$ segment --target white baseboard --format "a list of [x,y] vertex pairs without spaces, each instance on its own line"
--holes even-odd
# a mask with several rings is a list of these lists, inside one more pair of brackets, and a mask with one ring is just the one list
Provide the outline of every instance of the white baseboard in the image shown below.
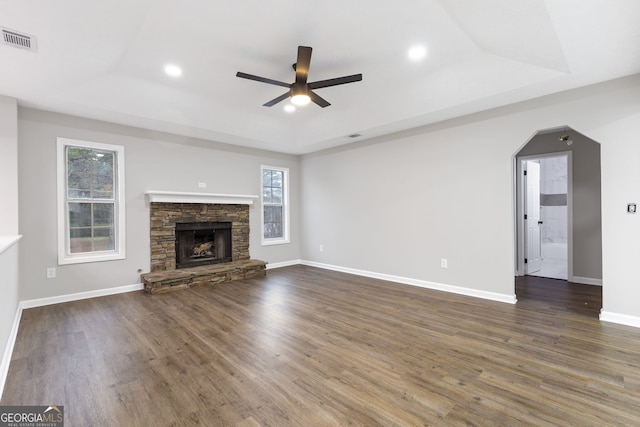
[[574,283],[585,284],[589,285],[602,286],[602,280],[600,279],[582,277],[576,276],[572,276],[569,281]]
[[298,260],[294,260],[276,263],[267,263],[267,267],[266,265],[267,270],[285,267],[296,265],[300,265],[301,264],[301,260],[297,259]]
[[18,305],[12,326],[0,365],[0,398],[2,397],[6,380],[8,373],[12,355],[16,340],[20,322],[22,312],[22,308]]
[[409,285],[430,289],[442,291],[495,301],[513,304],[517,302],[515,295],[502,294],[443,284],[427,281],[373,272],[332,265],[303,260],[301,260],[300,264],[341,272],[388,281]]
[[144,289],[143,284],[138,284],[128,285],[117,287],[104,289],[57,296],[38,299],[27,300],[20,302],[21,309],[26,309],[61,303],[74,301],[91,298],[112,295],[140,290]]
[[626,315],[617,313],[609,312],[602,310],[599,317],[600,320],[634,327],[640,328],[640,317],[636,316]]

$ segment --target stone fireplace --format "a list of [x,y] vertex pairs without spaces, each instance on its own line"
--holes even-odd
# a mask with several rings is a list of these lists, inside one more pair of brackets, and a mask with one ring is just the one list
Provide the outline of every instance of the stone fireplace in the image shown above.
[[141,275],[146,292],[157,293],[199,285],[247,278],[265,275],[266,263],[256,260],[250,260],[249,249],[250,227],[249,228],[250,209],[254,196],[237,196],[188,193],[147,192],[150,210],[151,273]]
[[[176,230],[192,227],[200,234],[199,243],[206,243],[201,236],[212,236],[217,233],[208,232],[206,228],[217,223],[216,227],[220,227],[220,223],[229,224],[230,232],[229,252],[224,255],[225,262],[249,259],[249,205],[228,204],[190,203],[162,203],[150,203],[151,272],[173,270],[177,268],[177,256],[176,249],[180,242],[176,240]],[[194,247],[184,249],[193,251]]]

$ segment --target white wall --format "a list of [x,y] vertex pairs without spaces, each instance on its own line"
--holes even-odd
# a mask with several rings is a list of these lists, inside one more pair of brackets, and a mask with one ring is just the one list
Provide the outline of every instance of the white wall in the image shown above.
[[[2,393],[8,371],[18,325],[19,289],[18,257],[19,245],[15,239],[0,238],[0,292],[2,292],[2,298],[0,298],[0,398],[2,397]],[[9,241],[13,243],[7,247]]]
[[12,336],[16,331],[17,326],[14,321],[18,312],[19,294],[18,255],[18,188],[18,145],[17,104],[16,99],[0,96],[0,198],[2,205],[0,212],[0,294],[0,348],[0,391],[0,398],[8,370],[13,342]]
[[[566,204],[560,205],[543,205],[541,202],[540,219],[543,223],[541,227],[541,239],[543,247],[543,258],[558,258],[544,254],[544,245],[555,244],[567,245],[568,231],[567,223],[568,219],[568,210]],[[540,159],[540,193],[546,195],[567,195],[568,177],[567,157],[551,157]],[[565,254],[562,258],[566,260],[566,249]]]
[[[601,143],[602,165],[603,276],[603,311],[640,321],[640,293],[635,265],[640,257],[640,241],[628,237],[640,235],[640,216],[626,214],[626,203],[640,200],[640,143],[640,74],[630,77],[506,107],[349,146],[302,156],[302,258],[310,261],[508,295],[514,295],[514,219],[513,156],[539,130],[568,125]],[[448,258],[449,269],[440,268],[440,258]]]
[[[250,253],[252,257],[272,263],[292,261],[299,258],[298,206],[299,202],[299,157],[198,140],[59,114],[20,108],[18,116],[19,135],[20,230],[23,237],[20,247],[20,270],[23,301],[129,285],[140,283],[140,270],[149,272],[149,211],[143,192],[151,190],[261,195],[260,164],[290,168],[292,224],[290,245],[260,246],[260,204],[254,205],[250,212]],[[57,266],[56,205],[56,137],[63,137],[125,146],[127,256],[126,260]],[[46,279],[46,267],[57,267],[57,279]],[[198,182],[207,182],[207,189],[198,188]]]
[[2,202],[2,209],[0,209],[0,236],[18,235],[18,165],[17,161],[18,151],[17,103],[16,99],[0,95],[0,194]]

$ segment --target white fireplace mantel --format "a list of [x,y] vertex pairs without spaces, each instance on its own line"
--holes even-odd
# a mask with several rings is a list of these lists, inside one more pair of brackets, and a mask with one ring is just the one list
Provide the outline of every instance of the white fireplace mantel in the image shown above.
[[169,203],[196,203],[219,204],[238,204],[253,205],[259,196],[255,195],[222,194],[208,193],[182,192],[164,191],[149,190],[144,193],[148,203],[156,202]]

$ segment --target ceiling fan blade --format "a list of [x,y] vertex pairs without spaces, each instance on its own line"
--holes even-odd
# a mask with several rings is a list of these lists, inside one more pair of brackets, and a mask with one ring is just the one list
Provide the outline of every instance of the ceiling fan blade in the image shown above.
[[245,73],[241,72],[237,72],[236,76],[238,77],[256,81],[274,85],[290,88],[291,84],[271,79],[266,78]]
[[356,74],[354,75],[346,76],[342,77],[319,81],[313,82],[308,84],[309,89],[315,89],[333,86],[345,84],[360,81],[362,80],[362,74]]
[[296,75],[296,79],[295,83],[299,85],[302,84],[302,85],[306,84],[308,76],[311,58],[312,51],[311,47],[302,46],[298,46],[298,50],[297,61],[295,65]]
[[290,97],[290,92],[286,92],[286,93],[271,100],[264,104],[262,106],[271,107],[284,100]]
[[312,101],[318,105],[323,108],[330,106],[331,104],[327,101],[315,93],[309,90],[308,94]]

